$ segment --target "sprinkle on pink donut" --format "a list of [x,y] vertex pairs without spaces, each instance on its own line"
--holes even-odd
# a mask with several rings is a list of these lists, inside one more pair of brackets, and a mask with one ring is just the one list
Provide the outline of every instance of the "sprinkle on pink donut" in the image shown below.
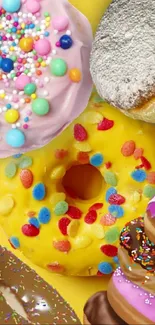
[[37,53],[38,54],[42,56],[47,55],[50,53],[51,49],[51,45],[49,41],[45,39],[42,39],[38,40],[35,44],[35,49]]
[[22,74],[24,75],[19,75],[21,76],[17,77],[15,84],[16,89],[20,90],[22,91],[27,84],[30,83],[30,77],[27,77],[29,76]]
[[26,4],[26,5],[28,12],[32,13],[33,14],[38,13],[41,8],[41,6],[39,2],[35,0],[28,0]]
[[65,30],[65,28],[66,30],[69,24],[69,20],[68,17],[64,16],[57,16],[53,18],[52,24],[54,29],[59,31],[60,32]]

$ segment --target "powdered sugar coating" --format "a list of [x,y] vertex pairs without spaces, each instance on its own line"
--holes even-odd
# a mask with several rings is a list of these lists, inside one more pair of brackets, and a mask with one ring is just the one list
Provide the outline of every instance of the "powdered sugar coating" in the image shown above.
[[91,72],[99,94],[106,100],[116,107],[127,110],[140,106],[155,95],[155,47],[154,43],[155,37],[155,4],[154,0],[136,0],[113,0],[101,21],[94,43],[91,58]]

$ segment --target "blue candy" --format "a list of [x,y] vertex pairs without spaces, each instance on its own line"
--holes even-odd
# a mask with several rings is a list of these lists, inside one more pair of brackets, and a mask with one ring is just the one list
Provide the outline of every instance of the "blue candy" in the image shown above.
[[142,169],[137,169],[139,170],[136,170],[131,173],[131,177],[136,181],[141,183],[142,182],[146,180],[147,176],[146,172]]
[[44,199],[44,198],[46,194],[45,187],[43,183],[38,183],[33,189],[32,194],[34,199],[39,201]]
[[34,217],[33,217],[29,219],[29,223],[37,228],[40,228],[40,225],[38,219]]
[[8,131],[6,135],[6,140],[7,144],[14,148],[18,148],[23,146],[25,142],[25,136],[23,132],[21,130],[17,129],[12,129]]
[[65,50],[70,48],[72,46],[73,42],[71,37],[67,35],[63,35],[60,39],[60,47]]
[[108,189],[106,193],[106,201],[108,202],[111,195],[116,194],[117,194],[117,192],[115,188],[112,187]]
[[103,262],[98,265],[98,270],[102,273],[107,275],[112,273],[113,272],[113,268],[111,264],[107,262]]
[[13,236],[10,238],[10,242],[15,248],[19,248],[20,247],[20,243],[18,238]]
[[23,155],[21,154],[16,154],[12,156],[13,158],[17,159],[21,157]]
[[1,62],[1,68],[4,72],[8,73],[12,71],[14,68],[14,64],[13,60],[12,60],[8,58],[3,58]]
[[0,58],[0,70],[1,68],[2,60],[3,60],[1,56]]
[[101,166],[104,160],[104,158],[102,154],[98,153],[94,155],[90,158],[90,164],[95,167],[97,167]]
[[51,213],[49,209],[45,207],[43,207],[40,211],[38,217],[40,223],[45,224],[46,224],[50,221],[51,217]]
[[117,264],[119,264],[119,260],[117,256],[115,256],[114,258],[113,256],[113,261]]
[[20,8],[21,4],[21,0],[2,0],[2,8],[6,10],[4,11],[10,12],[8,13],[13,13],[18,11]]
[[110,205],[108,208],[109,211],[114,217],[119,218],[123,217],[124,215],[124,210],[121,206],[115,205]]

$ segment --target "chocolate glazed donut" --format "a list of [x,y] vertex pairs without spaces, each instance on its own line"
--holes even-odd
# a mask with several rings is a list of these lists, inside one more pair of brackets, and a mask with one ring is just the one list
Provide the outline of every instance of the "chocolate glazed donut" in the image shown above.
[[23,307],[25,311],[27,316],[27,320],[22,317],[15,312],[7,303],[1,292],[0,293],[0,324],[4,325],[5,323],[10,324],[39,324],[54,324],[52,325],[61,324],[80,324],[79,320],[69,305],[64,300],[55,289],[44,281],[35,271],[30,268],[4,247],[0,246],[0,285],[9,288],[16,297]]

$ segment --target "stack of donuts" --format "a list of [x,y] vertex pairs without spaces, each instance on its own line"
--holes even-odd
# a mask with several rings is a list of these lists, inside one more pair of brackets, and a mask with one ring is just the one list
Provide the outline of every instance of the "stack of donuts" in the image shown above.
[[144,217],[140,217],[126,224],[120,235],[120,243],[118,251],[118,256],[120,265],[114,273],[110,281],[107,292],[99,292],[88,301],[84,309],[85,315],[85,323],[96,324],[137,324],[137,325],[144,324],[155,324],[155,289],[154,285],[155,267],[155,234],[154,236],[155,229],[155,196],[148,204],[146,213]]

